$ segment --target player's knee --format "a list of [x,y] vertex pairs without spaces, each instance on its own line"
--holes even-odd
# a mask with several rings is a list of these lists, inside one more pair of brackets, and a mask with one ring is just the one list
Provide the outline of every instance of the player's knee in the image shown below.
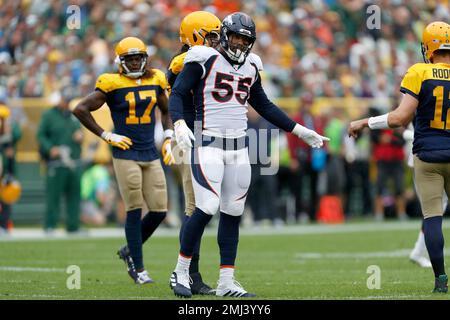
[[216,197],[212,197],[208,199],[199,204],[198,207],[205,213],[209,215],[213,215],[217,213],[219,209],[220,202],[218,198]]
[[228,203],[221,207],[221,211],[224,212],[229,215],[234,216],[240,216],[243,214],[245,207],[245,202],[243,201],[233,201],[235,202]]
[[165,188],[158,188],[153,191],[153,193],[148,197],[152,200],[148,202],[148,207],[150,211],[154,211],[158,212],[167,211],[167,204],[168,202],[167,197],[167,193]]

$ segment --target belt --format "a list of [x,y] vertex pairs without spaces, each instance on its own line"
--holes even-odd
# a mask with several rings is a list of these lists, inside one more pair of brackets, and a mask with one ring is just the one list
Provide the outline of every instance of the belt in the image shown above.
[[202,135],[202,145],[203,147],[210,146],[208,147],[213,147],[225,150],[238,150],[243,149],[247,147],[247,141],[246,136],[238,137],[240,138],[225,138],[217,137]]

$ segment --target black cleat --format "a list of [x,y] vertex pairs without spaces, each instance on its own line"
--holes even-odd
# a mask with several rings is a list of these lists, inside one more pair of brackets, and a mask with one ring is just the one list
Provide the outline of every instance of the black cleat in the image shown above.
[[447,283],[448,283],[448,279],[447,275],[443,274],[445,275],[440,275],[439,277],[435,278],[435,287],[432,292],[433,293],[446,293],[448,292],[448,288]]
[[182,298],[190,298],[192,297],[192,293],[190,287],[190,279],[188,273],[178,273],[174,271],[171,276],[170,279],[170,283],[169,283],[171,288],[174,292],[175,296]]
[[201,275],[199,272],[194,273],[190,274],[190,276],[192,280],[192,284],[190,285],[191,289],[192,295],[215,295],[215,290],[203,282]]
[[129,275],[133,280],[136,284],[138,281],[138,274],[135,267],[133,260],[131,256],[128,248],[126,244],[125,246],[121,247],[117,252],[118,257],[121,259],[126,263],[127,269]]

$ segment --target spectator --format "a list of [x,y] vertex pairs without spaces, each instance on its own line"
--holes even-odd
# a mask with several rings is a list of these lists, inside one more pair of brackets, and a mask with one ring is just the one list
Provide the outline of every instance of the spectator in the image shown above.
[[62,89],[62,91],[55,94],[55,106],[43,114],[39,126],[37,137],[39,144],[41,155],[46,164],[46,195],[47,209],[44,226],[46,232],[50,235],[57,226],[61,208],[61,198],[64,196],[66,203],[67,216],[66,223],[66,228],[67,232],[72,233],[79,231],[80,223],[80,190],[81,168],[80,158],[81,150],[81,144],[83,137],[80,124],[76,118],[72,116],[69,106],[70,100],[72,99],[70,86]]
[[[299,222],[315,221],[316,209],[318,198],[318,182],[319,172],[324,169],[324,165],[313,169],[312,162],[312,149],[308,145],[292,134],[288,134],[288,142],[291,158],[291,170],[296,179],[296,218]],[[301,98],[300,112],[293,119],[293,120],[309,129],[313,130],[324,136],[323,130],[324,126],[323,120],[319,117],[312,114],[313,96],[309,93],[304,93]],[[304,182],[307,177],[309,190],[308,203],[303,202]]]

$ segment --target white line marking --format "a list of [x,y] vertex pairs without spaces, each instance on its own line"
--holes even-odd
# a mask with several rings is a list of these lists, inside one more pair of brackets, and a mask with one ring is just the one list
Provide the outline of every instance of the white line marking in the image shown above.
[[[410,248],[408,249],[402,249],[390,251],[366,252],[329,252],[325,253],[313,252],[303,252],[295,254],[295,258],[302,259],[307,259],[311,260],[316,259],[359,259],[382,258],[391,258],[408,257],[412,249]],[[445,249],[444,252],[445,255],[450,255],[450,249]]]
[[43,268],[27,267],[7,266],[0,266],[0,271],[4,271],[21,272],[65,272],[65,269],[59,268]]

